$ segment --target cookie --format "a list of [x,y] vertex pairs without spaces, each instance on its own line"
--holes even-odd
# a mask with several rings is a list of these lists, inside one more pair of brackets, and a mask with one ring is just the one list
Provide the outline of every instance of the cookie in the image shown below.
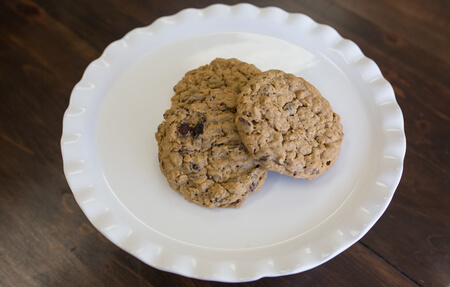
[[[248,195],[257,191],[262,187],[268,172],[250,155],[240,139],[234,120],[236,109],[236,100],[238,93],[248,81],[247,75],[244,71],[247,64],[234,59],[230,60],[218,59],[210,64],[189,72],[174,88],[175,94],[172,100],[172,107],[164,113],[164,122],[159,125],[156,135],[158,145],[158,156],[161,170],[172,189],[179,191],[187,200],[209,208],[218,207],[238,207],[242,205]],[[260,73],[253,65],[251,73]]]
[[270,70],[253,77],[244,88],[237,102],[237,111],[235,120],[241,139],[253,157],[259,161],[261,165],[270,170],[297,178],[313,179],[324,173],[332,166],[339,154],[341,143],[344,135],[339,115],[334,113],[329,103],[315,87],[302,78],[277,70]]
[[175,94],[171,99],[172,105],[189,105],[195,102],[202,102],[211,89],[232,90],[234,96],[227,98],[223,98],[211,99],[216,101],[216,104],[222,104],[222,101],[227,100],[226,106],[235,110],[237,96],[240,94],[241,90],[251,78],[261,73],[261,71],[253,65],[238,60],[233,58],[229,59],[215,58],[210,64],[202,66],[186,73],[184,77],[178,82],[174,88]]

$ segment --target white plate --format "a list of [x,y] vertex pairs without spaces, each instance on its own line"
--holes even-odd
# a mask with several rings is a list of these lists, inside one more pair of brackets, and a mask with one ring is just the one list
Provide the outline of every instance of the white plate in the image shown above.
[[[297,273],[314,267],[332,258],[356,242],[372,227],[388,206],[401,177],[406,144],[403,126],[403,118],[392,88],[373,61],[365,57],[354,43],[344,39],[331,27],[318,24],[306,15],[288,13],[278,8],[259,8],[246,4],[231,6],[217,4],[201,10],[187,9],[169,17],[160,18],[148,27],[134,29],[122,39],[109,45],[100,58],[91,63],[79,83],[74,87],[63,124],[62,147],[65,174],[78,204],[95,227],[116,245],[153,267],[191,277],[218,281],[237,282],[253,280],[263,277]],[[330,102],[336,112],[341,115],[345,136],[338,160],[326,174],[310,182],[270,173],[263,189],[249,197],[240,209],[206,209],[184,200],[181,194],[170,189],[158,166],[156,141],[154,135],[173,94],[172,88],[188,70],[208,63],[216,57],[235,58],[254,64],[262,70],[277,68],[303,77],[315,85]]]

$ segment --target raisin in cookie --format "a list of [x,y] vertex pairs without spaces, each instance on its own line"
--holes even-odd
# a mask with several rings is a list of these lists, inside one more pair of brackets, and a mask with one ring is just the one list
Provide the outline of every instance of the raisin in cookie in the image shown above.
[[343,138],[343,131],[339,115],[333,112],[332,108],[327,100],[323,98],[317,89],[302,78],[276,70],[271,70],[254,77],[243,89],[237,103],[237,110],[235,122],[242,140],[250,153],[260,164],[268,169],[297,178],[313,179],[327,171],[337,158]]
[[[248,81],[240,69],[245,64],[234,59],[230,61],[220,59],[187,74],[174,89],[176,93],[172,100],[172,107],[164,113],[164,122],[159,125],[156,135],[158,146],[158,154],[161,171],[165,175],[170,186],[184,195],[185,199],[209,208],[218,207],[240,207],[248,195],[259,190],[262,186],[267,175],[267,170],[251,157],[240,138],[234,121],[237,93]],[[239,85],[232,79],[239,79]]]

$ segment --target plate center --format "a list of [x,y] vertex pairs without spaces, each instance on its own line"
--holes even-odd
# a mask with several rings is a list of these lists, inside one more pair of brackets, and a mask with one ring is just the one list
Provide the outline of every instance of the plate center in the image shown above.
[[[110,192],[117,198],[133,217],[139,219],[143,229],[153,229],[169,237],[189,244],[211,248],[235,249],[260,247],[277,244],[304,234],[330,219],[358,187],[359,179],[364,176],[363,167],[369,159],[371,138],[368,132],[370,124],[366,112],[365,103],[345,74],[334,64],[319,53],[315,53],[283,40],[259,34],[241,33],[222,33],[197,36],[170,44],[149,53],[125,69],[112,85],[106,96],[99,115],[97,130],[97,147],[102,171]],[[159,169],[157,144],[154,135],[158,125],[162,122],[164,111],[169,108],[174,86],[187,71],[208,63],[217,57],[228,58],[234,57],[255,65],[262,70],[277,68],[303,77],[315,85],[330,102],[336,112],[341,115],[345,136],[340,155],[334,166],[325,174],[312,181],[291,178],[271,172],[263,188],[249,197],[240,209],[207,209],[184,200],[181,194],[171,189]]]

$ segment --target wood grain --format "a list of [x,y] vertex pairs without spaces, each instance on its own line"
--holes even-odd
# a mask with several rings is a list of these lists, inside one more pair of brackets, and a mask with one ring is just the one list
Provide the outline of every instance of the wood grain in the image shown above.
[[[375,286],[448,286],[450,279],[450,213],[449,180],[450,158],[449,154],[450,132],[450,30],[450,1],[387,1],[279,0],[276,5],[290,12],[307,14],[317,21],[334,27],[342,36],[355,42],[365,54],[378,64],[384,76],[393,86],[404,116],[408,144],[403,177],[390,206],[378,222],[363,239],[335,258],[314,269],[298,274],[239,284],[227,284],[192,279],[151,268],[112,244],[91,225],[76,203],[64,177],[59,143],[62,129],[62,118],[69,101],[71,90],[81,77],[86,66],[100,55],[106,46],[135,27],[148,25],[159,17],[173,14],[187,7],[202,8],[221,1],[196,0],[192,1],[121,0],[66,0],[5,0],[0,3],[0,148],[0,286]],[[273,0],[248,1],[259,6],[275,6]],[[228,1],[227,4],[235,4],[241,1]]]

